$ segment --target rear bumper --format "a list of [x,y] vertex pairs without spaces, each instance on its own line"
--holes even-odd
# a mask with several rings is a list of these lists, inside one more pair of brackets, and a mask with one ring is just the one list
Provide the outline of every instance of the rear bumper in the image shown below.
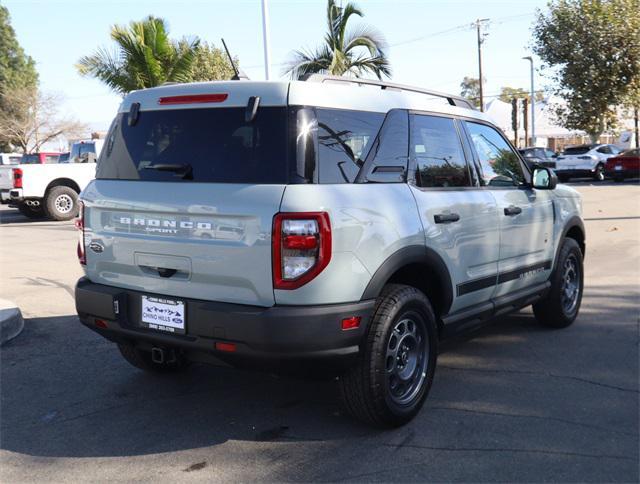
[[[374,300],[353,303],[318,306],[274,306],[270,308],[178,298],[186,303],[186,334],[181,335],[150,330],[139,325],[141,310],[141,296],[151,294],[92,283],[88,278],[80,278],[75,289],[76,307],[80,320],[83,324],[110,340],[150,347],[179,348],[194,358],[205,354],[232,363],[240,359],[344,359],[357,354],[373,310]],[[357,315],[362,318],[359,328],[345,331],[341,329],[341,320]],[[215,350],[215,344],[219,342],[236,344],[234,353]],[[96,318],[105,321],[107,329],[96,326]]]
[[636,178],[640,177],[640,170],[628,170],[623,169],[623,170],[605,170],[605,176],[611,178]]

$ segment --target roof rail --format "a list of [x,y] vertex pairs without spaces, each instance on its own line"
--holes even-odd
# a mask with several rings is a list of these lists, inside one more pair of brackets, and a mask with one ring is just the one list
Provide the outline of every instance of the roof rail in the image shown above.
[[460,96],[456,96],[439,92],[416,87],[374,80],[358,78],[353,78],[336,76],[317,74],[310,74],[300,79],[307,82],[316,82],[320,83],[329,82],[347,83],[352,84],[378,86],[383,90],[393,90],[414,92],[446,99],[450,105],[474,110],[477,108],[468,100]]

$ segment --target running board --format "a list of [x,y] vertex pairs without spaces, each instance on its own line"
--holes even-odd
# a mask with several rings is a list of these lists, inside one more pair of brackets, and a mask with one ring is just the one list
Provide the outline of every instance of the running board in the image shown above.
[[489,302],[483,303],[443,317],[442,320],[444,326],[443,337],[445,338],[450,337],[480,326],[488,322],[497,317],[514,312],[535,302],[545,296],[551,284],[548,280],[547,282],[523,289],[494,299]]

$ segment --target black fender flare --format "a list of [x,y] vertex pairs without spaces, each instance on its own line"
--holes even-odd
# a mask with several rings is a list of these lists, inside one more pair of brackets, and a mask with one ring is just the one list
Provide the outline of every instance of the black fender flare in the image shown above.
[[557,266],[558,259],[562,242],[566,237],[568,232],[572,229],[576,227],[582,232],[584,238],[583,241],[583,247],[581,247],[583,251],[583,260],[586,254],[586,233],[583,220],[578,216],[574,215],[566,222],[562,230],[560,238],[558,240],[558,246],[555,253],[554,258],[554,262],[553,267],[554,271]]
[[412,264],[419,264],[428,266],[436,276],[439,282],[443,297],[442,306],[442,314],[447,314],[453,301],[453,286],[449,272],[445,263],[437,252],[426,246],[413,245],[402,248],[395,252],[384,261],[376,271],[366,287],[360,300],[367,300],[377,298],[386,283],[395,272],[405,266]]

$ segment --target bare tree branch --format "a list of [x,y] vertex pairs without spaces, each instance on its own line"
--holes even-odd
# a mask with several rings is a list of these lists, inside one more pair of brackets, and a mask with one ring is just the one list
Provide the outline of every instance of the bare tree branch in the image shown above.
[[88,130],[87,126],[70,116],[61,114],[60,109],[61,100],[60,96],[50,93],[44,93],[36,89],[24,88],[4,92],[0,92],[3,103],[16,108],[0,119],[0,141],[9,142],[26,153],[37,152],[47,143],[62,138],[77,138],[87,134]]

